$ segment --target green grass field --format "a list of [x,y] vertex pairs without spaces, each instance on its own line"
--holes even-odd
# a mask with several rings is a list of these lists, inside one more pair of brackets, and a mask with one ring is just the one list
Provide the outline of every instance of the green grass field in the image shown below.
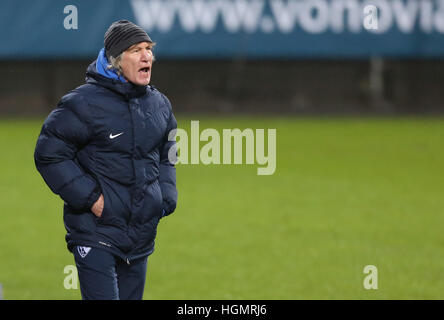
[[[145,299],[444,299],[444,231],[444,177],[443,170],[444,148],[444,119],[415,118],[255,118],[245,117],[213,118],[209,117],[179,118],[179,127],[188,128],[191,120],[200,120],[200,129],[211,128],[277,128],[277,169],[273,176],[260,176],[256,174],[257,165],[181,165],[177,167],[179,202],[176,213],[162,220],[159,227],[155,253],[149,258]],[[75,264],[72,256],[66,249],[62,216],[62,201],[49,190],[34,167],[33,152],[43,119],[31,120],[10,119],[0,121],[0,276],[5,299],[80,299],[80,290],[66,290],[63,285],[65,266]],[[378,290],[366,290],[363,286],[365,265],[375,265],[378,269]]]

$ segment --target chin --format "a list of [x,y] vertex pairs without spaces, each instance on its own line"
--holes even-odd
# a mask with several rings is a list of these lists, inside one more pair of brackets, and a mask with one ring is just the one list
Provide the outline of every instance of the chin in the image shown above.
[[144,80],[140,80],[136,82],[136,84],[142,86],[144,85],[148,85],[150,83],[150,79],[142,79]]

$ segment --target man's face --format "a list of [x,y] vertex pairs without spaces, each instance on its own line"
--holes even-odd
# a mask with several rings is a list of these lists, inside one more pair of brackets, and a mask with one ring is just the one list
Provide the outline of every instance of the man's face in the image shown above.
[[152,44],[147,42],[142,42],[132,46],[123,52],[120,64],[123,72],[123,76],[130,82],[136,85],[148,85],[150,81],[151,75],[152,65],[153,61]]

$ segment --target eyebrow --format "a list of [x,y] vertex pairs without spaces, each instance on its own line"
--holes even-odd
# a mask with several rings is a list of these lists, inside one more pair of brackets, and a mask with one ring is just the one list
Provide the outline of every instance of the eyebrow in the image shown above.
[[135,45],[135,46],[129,48],[128,50],[132,50],[140,48],[138,49],[145,49],[143,48],[152,49],[153,47],[153,45],[147,45],[146,47],[144,46]]

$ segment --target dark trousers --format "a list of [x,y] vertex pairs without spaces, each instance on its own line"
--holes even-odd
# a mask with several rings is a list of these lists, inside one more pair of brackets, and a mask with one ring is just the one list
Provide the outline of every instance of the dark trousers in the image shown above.
[[147,266],[147,256],[133,261],[129,265],[121,259],[104,250],[96,248],[88,248],[76,246],[73,251],[74,257],[78,271],[82,300],[142,300],[145,283]]

